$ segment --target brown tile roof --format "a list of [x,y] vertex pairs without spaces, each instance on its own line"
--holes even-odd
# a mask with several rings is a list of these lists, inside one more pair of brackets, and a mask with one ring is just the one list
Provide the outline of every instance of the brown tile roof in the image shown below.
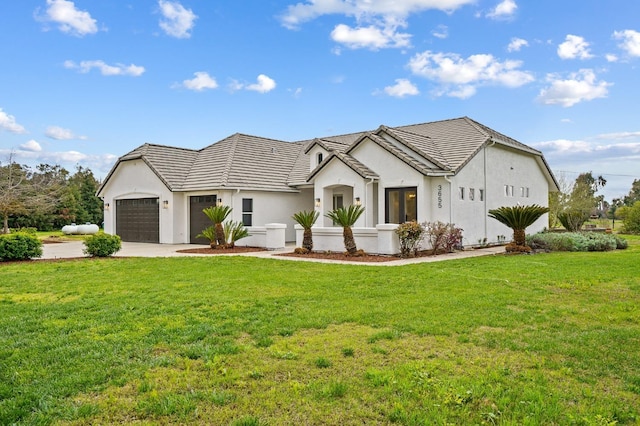
[[[102,184],[99,193],[120,163],[134,159],[143,159],[171,191],[194,191],[226,188],[233,189],[251,189],[275,191],[295,191],[298,186],[309,185],[309,181],[331,158],[336,157],[363,177],[378,176],[375,172],[348,154],[367,137],[416,170],[424,174],[443,172],[456,173],[485,145],[493,142],[537,156],[548,170],[542,153],[483,125],[467,117],[453,119],[396,127],[380,126],[377,130],[332,136],[297,142],[287,142],[237,133],[200,150],[194,150],[151,144],[144,144],[121,157]],[[332,154],[310,174],[308,151],[316,143]],[[547,170],[552,180],[553,175]]]

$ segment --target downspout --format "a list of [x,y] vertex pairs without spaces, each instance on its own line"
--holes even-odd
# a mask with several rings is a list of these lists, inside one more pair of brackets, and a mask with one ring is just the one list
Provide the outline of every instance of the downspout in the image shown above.
[[488,196],[487,183],[487,149],[495,145],[495,140],[491,140],[491,145],[485,146],[484,151],[484,183],[483,182],[484,188],[484,198],[483,202],[484,208],[484,237],[488,239],[488,219],[487,200]]
[[[372,184],[374,182],[375,178],[368,178],[371,180],[365,184],[365,188],[364,199],[364,205],[367,206],[368,206],[367,201],[368,197],[367,196],[368,192],[367,189],[368,185]],[[365,213],[365,227],[367,227],[367,216]]]

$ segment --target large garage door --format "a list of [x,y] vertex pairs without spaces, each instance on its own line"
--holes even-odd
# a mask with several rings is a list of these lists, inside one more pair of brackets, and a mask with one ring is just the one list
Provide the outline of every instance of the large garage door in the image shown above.
[[216,195],[208,195],[204,196],[190,196],[190,244],[209,244],[209,240],[202,238],[196,238],[196,235],[200,234],[203,230],[212,224],[208,217],[203,213],[203,209],[216,205]]
[[159,198],[142,198],[140,199],[128,199],[116,201],[116,233],[120,236],[123,241],[134,242],[159,243]]

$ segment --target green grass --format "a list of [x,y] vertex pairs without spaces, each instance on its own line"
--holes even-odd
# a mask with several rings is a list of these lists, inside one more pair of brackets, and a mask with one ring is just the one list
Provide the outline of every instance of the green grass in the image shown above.
[[129,258],[0,264],[0,424],[110,424],[114,423],[167,424],[407,424],[568,424],[583,425],[638,424],[640,417],[640,238],[631,237],[629,250],[604,253],[559,253],[528,256],[496,256],[395,267],[335,265],[239,257],[139,259]]

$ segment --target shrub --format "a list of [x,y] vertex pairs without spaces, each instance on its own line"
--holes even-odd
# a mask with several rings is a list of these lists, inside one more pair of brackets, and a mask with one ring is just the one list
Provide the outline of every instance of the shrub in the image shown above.
[[42,243],[38,238],[33,235],[25,233],[14,233],[16,234],[0,235],[0,261],[25,260],[33,258],[38,258],[42,256]]
[[410,221],[399,225],[394,232],[399,236],[401,255],[403,257],[411,257],[417,255],[419,246],[423,239],[425,230],[423,226],[414,221]]
[[223,228],[226,244],[230,246],[231,248],[235,247],[235,243],[240,239],[245,238],[249,236],[249,231],[244,227],[243,222],[227,221],[223,223]]
[[623,232],[630,234],[640,234],[640,201],[636,201],[632,206],[625,209],[625,215],[623,223],[624,223]]
[[564,233],[540,233],[527,236],[527,244],[535,250],[584,252],[589,251],[607,251],[614,250],[618,248],[626,248],[627,242],[621,238],[610,234],[605,234],[589,232],[568,232]]
[[568,210],[570,211],[562,212],[557,215],[558,219],[566,230],[571,232],[575,232],[579,231],[582,226],[589,218],[589,214],[584,212],[580,210]]
[[112,235],[101,232],[87,237],[84,241],[85,249],[83,250],[84,254],[94,257],[106,257],[111,256],[121,249],[121,238],[117,235]]
[[457,227],[453,224],[446,224],[437,220],[436,222],[427,222],[423,224],[427,240],[430,244],[434,255],[442,251],[451,252],[462,247],[462,229]]

